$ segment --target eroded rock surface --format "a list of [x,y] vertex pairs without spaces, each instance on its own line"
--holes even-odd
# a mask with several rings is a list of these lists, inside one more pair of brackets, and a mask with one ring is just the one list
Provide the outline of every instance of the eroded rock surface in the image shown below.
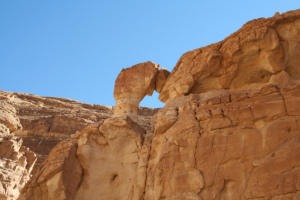
[[[183,55],[170,75],[166,72],[158,70],[154,63],[143,63],[122,71],[116,81],[115,95],[117,107],[113,116],[90,125],[67,140],[60,143],[53,149],[34,177],[22,192],[20,199],[24,200],[79,199],[132,200],[294,200],[300,199],[300,86],[298,74],[300,67],[299,59],[300,11],[296,10],[267,19],[259,19],[248,23],[240,30],[219,43],[189,52]],[[155,89],[160,93],[160,99],[166,102],[166,106],[160,109],[152,118],[153,130],[150,125],[145,126],[136,119],[138,104],[146,94],[150,94]]]
[[185,53],[180,59],[171,73],[167,81],[160,94],[159,99],[164,102],[182,96],[189,94],[201,93],[217,89],[231,89],[256,87],[256,85],[268,82],[273,75],[285,71],[292,79],[300,79],[300,62],[299,58],[300,44],[300,10],[296,10],[269,18],[262,18],[251,21],[247,23],[239,30],[220,42]]
[[29,181],[32,169],[36,160],[36,155],[30,150],[24,146],[22,146],[22,139],[12,136],[8,136],[10,137],[5,137],[1,138],[0,143],[0,199],[7,200],[12,200],[16,199],[19,195],[20,190],[24,187],[25,184]]
[[128,117],[115,117],[107,119],[102,123],[97,123],[89,126],[76,135],[70,140],[59,143],[50,153],[48,157],[31,182],[24,190],[20,199],[43,200],[45,199],[50,200],[76,199],[80,200],[97,199],[141,199],[144,194],[144,190],[146,179],[146,169],[150,146],[145,138],[146,134],[146,130]]
[[30,175],[36,160],[36,154],[21,144],[23,143],[21,138],[15,136],[13,132],[22,128],[20,121],[17,115],[16,110],[9,102],[3,101],[0,98],[0,199],[7,200],[14,200],[19,196],[19,192],[30,179]]
[[[37,167],[46,158],[52,148],[59,142],[69,138],[73,134],[77,133],[85,127],[96,122],[102,122],[113,115],[112,106],[106,106],[94,104],[86,104],[73,100],[61,98],[47,97],[41,97],[36,95],[21,93],[15,93],[0,91],[0,122],[5,121],[7,126],[13,130],[16,136],[21,137],[25,146],[28,147],[37,154],[38,158],[36,165]],[[150,118],[158,109],[144,108],[138,108],[138,114],[139,116],[138,123],[147,128],[151,128]]]
[[39,200],[45,199],[50,200],[58,199],[56,200],[65,199],[74,199],[74,195],[78,188],[81,181],[83,171],[81,166],[78,160],[76,154],[77,148],[77,144],[73,139],[69,139],[59,143],[52,149],[47,158],[38,169],[29,183],[23,190],[25,191],[19,199],[33,199]]
[[152,96],[154,90],[160,92],[164,85],[167,79],[169,72],[165,69],[159,69],[159,65],[157,65],[151,62],[144,62],[146,63],[141,63],[128,68],[123,69],[118,76],[115,82],[114,93],[114,97],[116,102],[116,106],[114,109],[114,116],[120,116],[129,115],[133,120],[137,121],[137,116],[139,104],[146,95]]
[[[0,162],[1,185],[0,194],[3,194],[4,199],[16,199],[20,190],[30,178],[31,173],[36,174],[31,182],[38,181],[39,188],[34,190],[34,194],[39,195],[43,193],[45,196],[49,193],[53,198],[57,196],[52,194],[60,180],[70,181],[75,185],[71,185],[65,186],[67,191],[65,197],[73,200],[72,191],[77,189],[76,181],[72,181],[73,176],[77,171],[70,175],[66,170],[62,175],[57,175],[47,186],[43,185],[49,177],[62,169],[67,169],[74,165],[77,166],[75,160],[78,163],[76,155],[77,143],[73,144],[69,137],[79,132],[84,128],[96,122],[101,124],[106,119],[112,117],[112,107],[108,106],[86,104],[76,101],[67,99],[50,97],[42,97],[35,95],[20,93],[15,93],[0,91]],[[144,129],[151,130],[150,118],[158,109],[144,108],[139,107],[137,113],[139,117],[137,123]],[[44,162],[51,149],[54,155],[50,157]],[[59,142],[63,143],[55,147]]]
[[281,89],[273,85],[266,85],[259,89],[231,92],[224,90],[191,95],[170,101],[167,106],[159,111],[154,118],[155,132],[152,143],[147,175],[147,185],[145,191],[145,200],[174,199],[191,199],[195,200],[226,199],[230,200],[255,199],[299,199],[300,183],[299,173],[300,159],[300,128],[299,123],[300,115],[300,87]]
[[[235,91],[223,90],[191,95],[175,99],[159,110],[153,118],[154,128],[154,136],[151,130],[147,130],[137,124],[129,117],[115,117],[107,119],[103,122],[89,126],[73,137],[71,141],[61,142],[51,153],[41,169],[42,173],[37,178],[33,179],[33,184],[26,188],[21,199],[112,199],[155,200],[168,199],[189,200],[214,199],[223,200],[264,199],[268,200],[287,199],[295,199],[299,198],[300,134],[300,84],[295,84],[285,88],[280,88],[273,84],[266,84],[256,89]],[[71,147],[60,150],[67,143]],[[64,176],[64,173],[74,174],[70,177]],[[59,195],[53,196],[53,191]],[[73,164],[68,165],[71,159]],[[72,158],[66,159],[71,154]],[[68,155],[61,159],[62,155]]]

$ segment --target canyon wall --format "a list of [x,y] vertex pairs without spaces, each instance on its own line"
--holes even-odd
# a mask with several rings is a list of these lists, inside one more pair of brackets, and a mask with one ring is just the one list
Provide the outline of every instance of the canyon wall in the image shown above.
[[[12,117],[0,121],[10,133],[24,140],[23,144],[38,155],[38,164],[33,171],[33,175],[22,190],[19,200],[87,200],[91,199],[108,200],[293,200],[300,199],[300,35],[300,9],[281,14],[276,13],[273,17],[253,20],[221,42],[185,53],[180,59],[171,73],[151,62],[141,63],[122,71],[116,80],[114,95],[116,100],[116,108],[85,104],[65,99],[41,97],[24,94],[2,92],[0,97]],[[138,104],[146,95],[151,95],[154,89],[160,93],[159,99],[167,104],[161,109],[138,108]],[[50,145],[37,146],[42,141]],[[20,151],[23,156],[27,154]]]
[[[21,190],[31,177],[30,174],[35,174],[47,157],[50,151],[60,142],[67,140],[73,135],[75,135],[85,127],[95,123],[100,123],[112,116],[112,107],[93,104],[87,104],[72,100],[62,98],[46,97],[41,97],[36,95],[21,93],[16,93],[0,91],[0,160],[0,178],[2,186],[0,186],[0,198],[12,200],[17,198],[19,194],[19,190]],[[150,118],[158,109],[142,108],[141,107],[137,110],[139,117],[139,123],[148,128],[151,129]],[[58,162],[55,157],[55,162]]]

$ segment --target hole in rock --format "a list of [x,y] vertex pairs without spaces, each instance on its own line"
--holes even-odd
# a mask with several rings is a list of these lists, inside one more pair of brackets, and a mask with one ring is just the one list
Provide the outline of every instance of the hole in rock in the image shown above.
[[118,174],[113,174],[111,178],[111,182],[113,182],[118,178]]
[[164,107],[165,104],[158,99],[159,93],[158,93],[155,91],[154,91],[152,96],[147,96],[147,94],[141,102],[140,102],[139,106],[141,107],[158,108]]

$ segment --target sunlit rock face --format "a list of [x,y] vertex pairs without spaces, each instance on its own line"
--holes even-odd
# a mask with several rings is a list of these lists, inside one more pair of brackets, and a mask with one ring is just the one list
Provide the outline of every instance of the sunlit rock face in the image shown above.
[[180,96],[205,92],[218,89],[246,89],[251,87],[255,87],[260,84],[269,82],[272,76],[284,71],[293,79],[300,79],[300,60],[299,62],[300,41],[299,37],[300,31],[300,11],[296,10],[269,18],[262,18],[251,21],[247,23],[239,30],[220,42],[185,53],[179,60],[169,77],[165,85],[160,94],[159,99],[165,102]]
[[172,100],[154,116],[155,134],[153,138],[147,172],[147,180],[144,199],[148,200],[171,199],[198,199],[229,199],[299,199],[299,187],[300,143],[300,85],[282,89],[270,83],[260,88],[233,92],[226,90],[222,90],[191,95]]
[[[89,125],[67,140],[63,141],[53,148],[48,157],[39,168],[27,186],[23,189],[20,199],[25,200],[101,199],[110,200],[286,200],[300,199],[300,77],[300,44],[300,9],[266,19],[260,19],[249,22],[238,31],[221,42],[186,53],[180,59],[171,74],[150,62],[138,64],[121,72],[116,81],[114,93],[117,105],[112,116]],[[139,103],[146,94],[151,94],[155,88],[160,94],[160,99],[166,102],[166,106],[150,114],[142,121],[137,109]]]
[[115,82],[114,92],[114,96],[116,103],[114,110],[114,115],[116,116],[129,115],[132,119],[137,120],[139,104],[146,95],[152,96],[154,90],[160,92],[166,81],[169,73],[166,69],[159,69],[159,65],[157,65],[151,62],[144,62],[146,63],[141,63],[128,68],[123,69],[118,76]]
[[14,132],[22,128],[16,109],[11,105],[11,103],[0,98],[0,199],[14,200],[18,197],[20,191],[28,181],[30,177],[31,172],[36,161],[36,156],[34,152],[22,145],[23,141],[21,138],[15,136]]
[[[65,187],[67,191],[66,196],[72,199],[73,190],[77,191],[78,177],[81,177],[81,167],[76,157],[77,143],[69,140],[71,136],[79,132],[84,128],[96,122],[101,124],[106,119],[113,116],[112,107],[92,104],[87,104],[68,99],[51,97],[41,97],[36,95],[21,93],[16,93],[0,91],[0,177],[1,181],[0,192],[0,199],[6,199],[13,200],[17,198],[20,191],[28,181],[32,182],[36,181],[43,190],[37,190],[36,196],[42,193],[46,197],[48,193],[42,183],[62,168],[65,169],[71,166],[74,168],[73,175],[66,172],[62,174],[65,179],[73,183]],[[144,108],[138,108],[138,123],[147,130],[152,128],[150,121],[151,117],[158,109]],[[49,195],[56,197],[55,188],[58,183],[60,175],[56,175],[50,183]],[[47,159],[50,150],[52,152]],[[61,142],[63,144],[56,145]]]

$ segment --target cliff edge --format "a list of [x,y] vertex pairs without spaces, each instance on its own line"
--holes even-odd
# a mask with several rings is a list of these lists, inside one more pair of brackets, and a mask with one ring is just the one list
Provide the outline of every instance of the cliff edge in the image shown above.
[[[23,189],[19,200],[85,200],[95,199],[112,200],[279,200],[300,199],[300,39],[300,9],[282,14],[277,14],[268,19],[262,18],[247,23],[240,30],[218,43],[188,52],[182,56],[171,73],[151,62],[141,63],[122,71],[116,80],[114,95],[117,103],[115,109],[100,107],[67,100],[48,98],[45,102],[59,102],[65,105],[64,109],[54,113],[50,121],[40,119],[32,113],[21,116],[16,106],[12,106],[13,114],[18,125],[18,117],[23,128],[6,123],[6,127],[12,127],[13,133],[25,139],[30,136],[34,140],[33,132],[50,123],[52,125],[37,134],[43,138],[46,133],[62,140],[52,148],[48,156],[36,169],[33,176]],[[151,95],[154,89],[160,93],[159,99],[167,103],[162,109],[139,111],[139,103],[146,94]],[[58,104],[45,108],[35,102],[37,113],[58,108]],[[27,121],[34,119],[38,121]]]

